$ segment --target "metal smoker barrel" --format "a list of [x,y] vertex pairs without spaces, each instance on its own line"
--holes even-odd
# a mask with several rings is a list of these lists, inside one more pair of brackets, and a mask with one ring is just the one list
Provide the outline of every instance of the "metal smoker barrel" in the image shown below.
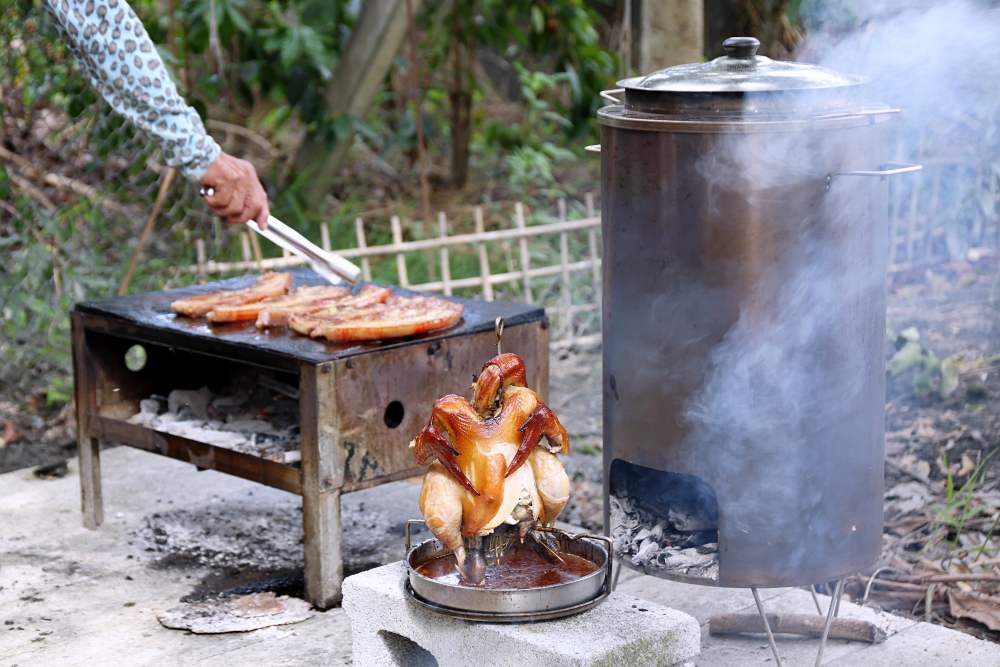
[[[737,39],[724,57],[708,63],[677,67],[619,83],[625,99],[600,111],[602,172],[605,516],[622,561],[663,577],[728,586],[779,586],[811,584],[868,568],[878,559],[882,526],[884,431],[884,339],[888,217],[886,176],[919,167],[885,168],[886,123],[897,110],[860,103],[861,80],[817,67],[768,60]],[[718,567],[696,570],[689,559],[714,549]],[[684,549],[658,551],[648,543],[665,532]],[[621,516],[622,503],[636,512]]]

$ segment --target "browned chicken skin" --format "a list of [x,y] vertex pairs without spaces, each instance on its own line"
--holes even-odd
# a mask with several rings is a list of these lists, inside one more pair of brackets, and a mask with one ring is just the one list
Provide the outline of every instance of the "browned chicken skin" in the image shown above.
[[[490,360],[482,369],[473,386],[473,403],[455,394],[447,395],[435,402],[429,423],[411,443],[418,463],[431,465],[425,476],[420,499],[421,510],[432,533],[449,549],[454,551],[460,567],[465,557],[464,540],[489,534],[502,523],[530,525],[536,522],[551,526],[568,501],[569,479],[555,453],[568,453],[569,436],[555,415],[526,384],[524,362],[516,354],[501,354]],[[548,446],[538,447],[543,436]]]

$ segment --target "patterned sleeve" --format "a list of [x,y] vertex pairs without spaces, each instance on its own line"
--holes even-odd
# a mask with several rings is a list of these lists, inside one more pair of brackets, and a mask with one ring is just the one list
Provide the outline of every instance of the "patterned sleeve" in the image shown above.
[[85,70],[90,81],[112,108],[155,139],[167,164],[179,168],[187,178],[198,181],[220,152],[219,146],[207,133],[198,114],[178,94],[175,85],[141,22],[125,0],[44,0],[60,25],[67,43]]

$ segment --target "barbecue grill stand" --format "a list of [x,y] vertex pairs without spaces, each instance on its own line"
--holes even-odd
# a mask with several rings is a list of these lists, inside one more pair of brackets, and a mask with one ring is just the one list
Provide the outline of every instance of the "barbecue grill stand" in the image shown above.
[[[532,382],[544,396],[548,386],[548,333],[544,310],[535,306],[457,299],[466,306],[462,323],[445,331],[386,343],[333,344],[300,336],[287,329],[259,332],[252,323],[216,326],[175,316],[168,305],[177,298],[207,291],[247,287],[254,278],[244,277],[187,289],[128,296],[78,304],[71,316],[83,524],[95,530],[103,521],[99,441],[120,443],[301,495],[303,500],[305,585],[307,599],[321,610],[340,603],[343,574],[340,494],[421,474],[408,447],[409,438],[427,422],[434,399],[461,388],[495,352],[495,321],[503,317],[505,346],[521,355],[532,372]],[[299,463],[292,457],[277,461],[129,423],[140,400],[175,389],[194,389],[215,383],[245,369],[264,370],[299,388]],[[146,364],[134,372],[125,366],[125,352],[137,344],[146,349]],[[294,270],[295,286],[324,283],[309,270]]]

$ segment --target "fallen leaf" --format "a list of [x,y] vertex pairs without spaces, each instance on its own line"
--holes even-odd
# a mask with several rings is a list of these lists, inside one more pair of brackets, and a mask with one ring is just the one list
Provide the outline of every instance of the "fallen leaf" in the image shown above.
[[907,454],[899,458],[897,464],[900,469],[914,477],[924,482],[928,482],[931,470],[930,464],[926,461],[919,459],[914,454]]
[[957,618],[967,618],[980,622],[992,630],[1000,631],[1000,597],[959,591],[950,588],[948,592],[950,611],[951,615]]
[[926,486],[916,481],[910,481],[895,485],[885,493],[885,497],[887,501],[886,506],[887,514],[891,511],[900,514],[906,514],[924,509],[932,502],[933,496]]
[[959,386],[960,374],[959,364],[954,357],[950,357],[941,362],[941,378],[939,392],[942,398],[947,398],[957,390]]
[[21,439],[22,435],[18,431],[13,421],[9,420],[2,420],[0,423],[0,448],[1,448],[14,443]]
[[960,476],[966,476],[975,470],[976,465],[971,456],[969,456],[968,452],[963,452],[961,459],[961,465],[957,473]]
[[889,361],[888,368],[891,375],[895,376],[899,375],[912,368],[924,365],[926,360],[923,349],[918,342],[910,340],[905,343],[893,356]]

